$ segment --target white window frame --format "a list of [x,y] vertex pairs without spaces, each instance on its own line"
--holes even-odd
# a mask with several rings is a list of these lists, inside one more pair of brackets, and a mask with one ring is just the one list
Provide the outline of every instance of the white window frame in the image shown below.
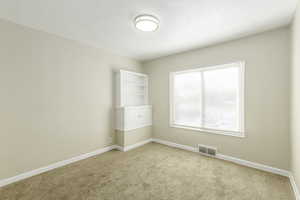
[[[237,62],[206,67],[202,67],[190,70],[178,71],[174,72],[170,72],[169,77],[169,101],[170,109],[169,107],[170,112],[169,123],[170,127],[175,128],[179,128],[197,131],[208,133],[212,133],[217,134],[238,137],[245,137],[244,120],[245,120],[244,111],[244,97],[245,91],[244,93],[245,87],[245,61],[239,61]],[[190,126],[178,125],[174,123],[175,116],[174,115],[174,105],[173,101],[174,95],[174,75],[176,75],[191,72],[200,72],[212,70],[233,67],[237,67],[235,66],[239,65],[240,71],[240,82],[239,87],[240,85],[239,92],[240,96],[239,97],[240,102],[239,103],[240,117],[239,115],[240,127],[240,131],[236,131],[220,130],[211,129],[195,127]]]

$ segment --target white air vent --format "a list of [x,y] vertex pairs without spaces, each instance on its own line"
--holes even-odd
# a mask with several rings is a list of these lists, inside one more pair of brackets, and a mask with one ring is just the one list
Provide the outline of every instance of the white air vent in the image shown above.
[[198,147],[198,152],[205,155],[212,156],[216,156],[217,152],[217,148],[204,145],[199,144]]

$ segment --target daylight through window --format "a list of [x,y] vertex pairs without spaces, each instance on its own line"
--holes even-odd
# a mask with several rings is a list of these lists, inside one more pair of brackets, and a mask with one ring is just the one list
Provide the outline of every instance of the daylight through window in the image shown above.
[[198,129],[203,131],[238,136],[243,136],[244,132],[243,112],[244,78],[244,62],[238,62],[229,64],[192,70],[175,72],[170,74],[171,113],[170,118],[171,126],[186,128]]

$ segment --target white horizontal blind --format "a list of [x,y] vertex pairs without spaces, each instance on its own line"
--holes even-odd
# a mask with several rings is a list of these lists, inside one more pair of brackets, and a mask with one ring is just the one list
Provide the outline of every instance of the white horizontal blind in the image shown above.
[[238,135],[239,133],[243,132],[243,70],[244,64],[241,62],[230,64],[188,71],[176,72],[171,75],[172,103],[171,122],[173,125],[210,130],[225,131],[232,132]]

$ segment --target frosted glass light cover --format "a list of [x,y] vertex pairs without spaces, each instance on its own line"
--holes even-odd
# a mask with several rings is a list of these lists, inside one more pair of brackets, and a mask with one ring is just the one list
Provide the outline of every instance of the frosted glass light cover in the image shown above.
[[155,17],[151,15],[139,15],[141,16],[137,16],[134,21],[135,25],[136,28],[142,31],[147,32],[152,32],[158,29],[159,25],[159,20]]

